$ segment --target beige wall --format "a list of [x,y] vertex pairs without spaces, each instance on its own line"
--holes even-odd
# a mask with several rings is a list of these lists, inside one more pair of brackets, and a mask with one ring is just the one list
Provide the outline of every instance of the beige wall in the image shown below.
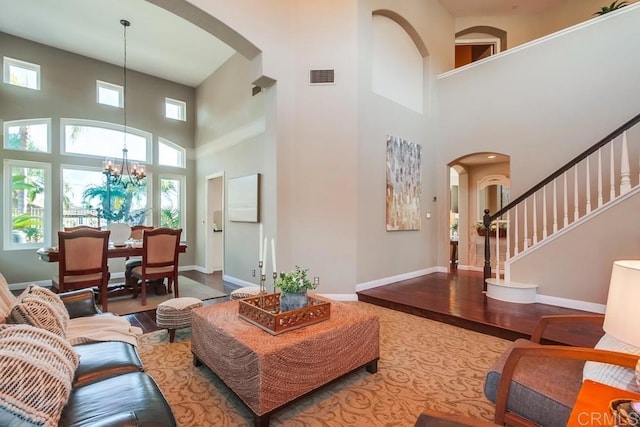
[[[640,98],[628,94],[640,93],[640,82],[635,77],[640,66],[640,56],[627,54],[635,49],[640,38],[640,27],[636,25],[640,16],[640,7],[634,5],[614,14],[590,21],[580,31],[568,31],[543,43],[534,43],[449,74],[439,79],[440,99],[440,128],[438,168],[441,176],[449,175],[444,165],[469,152],[471,146],[474,152],[496,151],[511,156],[511,194],[513,199],[640,112]],[[541,292],[551,292],[550,297],[562,293],[563,297],[579,300],[595,297],[592,292],[583,296],[583,287],[574,270],[566,268],[550,269],[554,281],[563,283],[565,289],[546,287]],[[577,234],[564,236],[572,250],[544,252],[544,257],[590,259],[594,246],[585,243],[585,235]],[[602,256],[600,263],[584,263],[582,269],[591,271],[594,277],[602,276],[602,271],[610,271],[610,261]],[[613,242],[601,243],[607,246],[618,240],[620,235],[613,232],[605,235]],[[438,194],[446,194],[448,186],[440,185]],[[617,43],[602,43],[603,34]],[[619,83],[602,85],[602,81],[614,81]],[[524,281],[512,274],[511,281]],[[606,289],[607,283],[600,283]]]
[[[220,68],[200,85],[196,92],[198,115],[196,133],[196,147],[195,156],[197,160],[196,174],[197,192],[195,202],[197,244],[196,265],[203,268],[206,264],[206,239],[212,228],[212,223],[206,215],[207,199],[207,177],[215,174],[224,173],[224,189],[230,178],[259,173],[264,184],[273,178],[265,174],[264,157],[264,135],[265,129],[264,106],[264,94],[251,96],[250,61],[236,53]],[[224,251],[224,275],[240,280],[258,282],[250,275],[251,269],[257,269],[258,249],[258,223],[230,222],[225,210],[223,229],[225,246]],[[270,204],[265,199],[264,191],[261,195],[263,211],[269,209]]]
[[[122,68],[8,35],[0,32],[0,56],[6,56],[41,65],[41,91],[35,91],[0,83],[0,120],[7,121],[20,119],[48,117],[52,119],[52,154],[22,153],[0,147],[1,158],[39,161],[52,163],[52,196],[50,201],[52,209],[52,243],[57,244],[57,232],[61,226],[60,165],[67,164],[101,167],[103,159],[93,159],[60,154],[60,118],[82,118],[122,124],[123,114],[121,109],[103,106],[96,102],[96,80],[118,83],[122,78]],[[187,118],[195,117],[195,92],[192,88],[128,70],[127,77],[127,125],[153,133],[154,145],[160,136],[188,149],[193,148],[194,132],[194,121],[178,122],[164,118],[164,97],[186,101],[187,105]],[[57,264],[48,264],[38,260],[33,249],[5,251],[0,248],[0,270],[10,283],[44,280],[49,280],[57,271]],[[191,159],[187,170],[149,165],[147,169],[152,176],[152,188],[160,188],[158,178],[162,173],[187,175],[187,204],[191,203],[195,195],[192,172],[194,163]],[[194,215],[190,212],[187,219],[187,243],[191,246],[195,234]],[[110,260],[110,270],[114,273],[123,272],[123,260]],[[181,265],[193,265],[194,253],[190,250],[180,258]],[[154,212],[159,212],[159,197],[153,197]],[[157,159],[157,144],[152,151]],[[3,226],[0,230],[0,241],[5,230]]]
[[[438,92],[434,86],[437,74],[453,67],[453,19],[437,2],[400,2],[383,0],[360,2],[359,19],[359,92],[357,180],[358,187],[357,194],[358,205],[357,222],[357,283],[362,284],[385,280],[391,277],[418,274],[436,266],[438,244],[436,244],[438,224],[436,205],[445,204],[446,200],[433,201],[436,191],[437,178],[434,172],[437,147],[436,137]],[[371,30],[372,12],[379,9],[392,10],[408,21],[416,31],[430,54],[424,58],[424,106],[421,114],[400,105],[371,91]],[[421,230],[388,232],[385,225],[386,139],[389,134],[422,145],[422,183],[421,206],[422,221]],[[429,212],[432,219],[426,219]]]

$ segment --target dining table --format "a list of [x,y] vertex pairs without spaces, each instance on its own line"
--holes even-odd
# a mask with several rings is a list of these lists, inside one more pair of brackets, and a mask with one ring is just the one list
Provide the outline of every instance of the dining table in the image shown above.
[[[143,249],[141,241],[131,241],[133,242],[128,242],[124,245],[117,245],[109,244],[107,255],[108,258],[121,258],[138,257],[142,256]],[[39,248],[36,252],[41,260],[47,262],[59,262],[59,253],[57,247],[47,247]],[[187,249],[187,244],[181,241],[178,251],[180,253],[185,253]]]

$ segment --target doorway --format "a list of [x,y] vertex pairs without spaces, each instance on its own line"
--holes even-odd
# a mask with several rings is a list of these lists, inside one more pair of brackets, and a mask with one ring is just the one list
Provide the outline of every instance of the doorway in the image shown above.
[[510,157],[506,154],[485,152],[465,155],[455,160],[449,164],[449,186],[450,202],[448,228],[450,244],[448,248],[448,258],[452,267],[462,270],[482,271],[484,260],[484,240],[478,233],[478,228],[482,223],[484,209],[489,208],[491,213],[495,213],[509,202],[510,170]]
[[224,232],[225,228],[224,209],[224,172],[220,172],[206,177],[207,181],[206,188],[206,222],[205,226],[206,232],[206,252],[205,267],[208,274],[218,271],[224,271]]
[[455,69],[490,56],[493,55],[499,51],[498,45],[499,40],[492,41],[474,40],[457,40],[455,48]]

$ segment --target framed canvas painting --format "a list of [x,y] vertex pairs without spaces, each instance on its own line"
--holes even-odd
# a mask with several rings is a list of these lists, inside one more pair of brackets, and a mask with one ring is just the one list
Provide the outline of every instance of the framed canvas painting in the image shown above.
[[420,230],[421,224],[421,210],[420,206],[421,186],[421,145],[393,136],[388,136],[386,150],[386,231],[411,230]]
[[230,221],[243,222],[259,222],[259,174],[251,175],[229,179],[228,186],[228,215]]

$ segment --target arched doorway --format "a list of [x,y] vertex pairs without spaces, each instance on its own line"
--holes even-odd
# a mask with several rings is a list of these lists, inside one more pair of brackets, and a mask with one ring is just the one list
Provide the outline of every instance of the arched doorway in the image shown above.
[[[500,153],[486,152],[466,155],[455,160],[449,164],[450,202],[449,222],[448,224],[451,243],[450,248],[451,267],[467,270],[482,271],[484,261],[483,250],[483,240],[479,239],[478,228],[482,222],[483,209],[489,208],[491,212],[495,212],[509,201],[510,157]],[[456,245],[456,263],[453,259],[453,249]]]
[[494,27],[486,26],[474,26],[458,32],[455,35],[455,68],[457,68],[498,53],[507,49],[507,32]]

